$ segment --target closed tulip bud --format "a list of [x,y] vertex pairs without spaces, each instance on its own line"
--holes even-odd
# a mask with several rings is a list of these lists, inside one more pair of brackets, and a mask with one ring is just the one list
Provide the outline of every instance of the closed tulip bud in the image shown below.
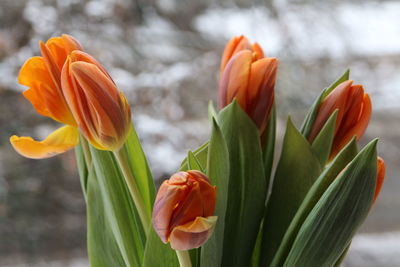
[[358,142],[364,133],[368,125],[371,115],[372,107],[370,98],[361,85],[352,85],[353,81],[349,80],[340,84],[322,101],[308,139],[311,143],[313,141],[334,111],[338,109],[333,143],[330,156],[331,159],[355,136]]
[[202,172],[191,170],[193,171],[179,172],[173,175],[170,179],[163,182],[157,194],[153,211],[153,224],[156,232],[164,243],[170,243],[171,247],[176,250],[187,250],[199,247],[206,242],[212,233],[216,222],[217,217],[213,215],[216,204],[216,187],[211,185],[207,177]]
[[261,134],[264,132],[271,112],[274,101],[274,90],[276,79],[277,66],[278,62],[276,58],[271,58],[265,57],[261,48],[257,43],[251,45],[244,36],[234,38],[227,44],[221,61],[219,91],[219,103],[221,108],[231,103],[236,98],[237,102],[242,108],[252,119],[259,129]]
[[376,201],[380,192],[384,181],[385,173],[385,165],[384,160],[380,157],[378,157],[377,162],[377,179],[376,186],[373,203]]
[[101,150],[105,150],[116,151],[122,146],[126,139],[131,126],[131,116],[130,107],[124,96],[118,89],[115,83],[105,69],[91,56],[81,51],[75,51],[70,54],[63,68],[61,79],[63,92],[73,115],[82,133],[93,146]]

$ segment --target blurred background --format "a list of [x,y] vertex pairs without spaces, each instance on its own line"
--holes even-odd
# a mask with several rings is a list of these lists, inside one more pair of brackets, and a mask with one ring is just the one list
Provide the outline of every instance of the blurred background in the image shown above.
[[338,1],[294,0],[256,1],[256,5],[244,0],[205,1],[173,0],[28,0],[0,0],[0,266],[87,266],[85,236],[85,208],[76,169],[73,151],[47,160],[29,160],[18,155],[9,145],[8,138],[13,134],[43,138],[58,125],[50,119],[38,115],[20,93],[25,89],[17,83],[18,70],[25,60],[39,53],[38,41],[65,33],[75,36],[87,50],[102,62],[132,105],[134,121],[157,179],[166,178],[177,169],[188,149],[194,149],[208,138],[207,104],[209,99],[216,100],[219,60],[226,41],[235,35],[246,34],[250,40],[259,42],[268,56],[278,57],[280,61],[276,95],[278,106],[278,135],[282,136],[287,115],[291,114],[298,126],[316,96],[348,68],[351,68],[351,78],[357,83],[362,83],[372,98],[374,111],[369,128],[362,141],[363,145],[376,136],[380,137],[379,153],[387,163],[387,175],[380,197],[353,243],[344,266],[400,266],[400,123],[400,1]]

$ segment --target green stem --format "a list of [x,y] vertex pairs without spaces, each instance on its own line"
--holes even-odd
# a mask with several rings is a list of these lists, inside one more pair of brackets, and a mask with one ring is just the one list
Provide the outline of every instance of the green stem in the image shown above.
[[151,224],[150,217],[146,211],[146,207],[136,182],[122,149],[113,152],[116,158],[123,175],[128,187],[133,200],[139,215],[140,219],[145,230],[147,233],[147,230]]
[[177,254],[180,265],[180,267],[192,267],[192,265],[190,257],[188,251],[184,250],[185,251],[176,250],[176,254]]
[[84,156],[86,163],[88,171],[89,170],[92,163],[92,159],[88,143],[85,138],[81,136],[80,141],[82,145],[82,148]]

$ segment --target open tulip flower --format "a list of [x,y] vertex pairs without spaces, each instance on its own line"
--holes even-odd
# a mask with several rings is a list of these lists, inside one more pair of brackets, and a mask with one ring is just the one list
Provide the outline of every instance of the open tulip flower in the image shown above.
[[59,37],[52,37],[45,44],[41,41],[40,45],[42,56],[29,58],[20,70],[19,77],[20,84],[30,87],[23,94],[32,104],[39,114],[46,116],[66,125],[53,132],[44,141],[37,141],[29,137],[11,136],[10,141],[17,152],[26,157],[37,159],[51,157],[69,150],[79,143],[79,129],[92,145],[99,149],[114,151],[121,147],[130,129],[130,107],[122,93],[118,91],[117,87],[107,72],[93,57],[82,51],[82,47],[72,36],[63,35]]
[[216,188],[210,185],[208,178],[201,171],[193,171],[180,172],[173,175],[170,179],[163,182],[158,192],[154,206],[153,213],[153,223],[155,230],[165,244],[169,242],[172,248],[176,250],[187,250],[199,247],[208,239],[212,232],[217,218],[213,216],[216,203]]
[[276,58],[265,57],[262,48],[256,43],[251,45],[245,36],[239,36],[230,40],[226,46],[222,57],[220,69],[219,96],[219,101],[220,107],[224,107],[230,103],[236,98],[239,104],[253,120],[259,129],[262,135],[267,125],[268,119],[272,109],[274,101],[274,89],[276,80],[277,64],[278,62]]
[[49,117],[66,125],[51,133],[44,141],[37,141],[29,137],[19,137],[14,135],[9,140],[17,152],[26,157],[37,159],[50,157],[64,152],[74,147],[79,141],[79,137],[77,129],[77,124],[65,99],[61,86],[61,72],[68,55],[75,50],[82,50],[81,45],[72,36],[64,35],[60,37],[54,37],[48,40],[46,43],[40,42],[41,56],[32,57],[25,62],[20,71],[18,79],[19,83],[29,87],[23,94],[26,99],[28,99],[39,114]]
[[322,102],[320,106],[310,134],[308,138],[311,143],[321,130],[325,123],[335,110],[338,110],[332,148],[330,156],[331,160],[355,135],[358,141],[364,133],[368,125],[371,115],[372,107],[370,98],[361,85],[353,85],[353,81],[349,80],[338,85]]

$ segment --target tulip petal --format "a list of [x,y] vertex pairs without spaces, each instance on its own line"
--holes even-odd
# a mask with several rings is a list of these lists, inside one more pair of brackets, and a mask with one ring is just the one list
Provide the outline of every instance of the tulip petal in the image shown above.
[[[130,125],[127,121],[130,121],[130,106],[123,103],[125,99],[121,99],[121,95],[116,86],[96,65],[80,61],[71,63],[70,68],[71,73],[79,86],[80,95],[77,99],[83,103],[81,98],[85,98],[87,109],[89,112],[84,113],[80,112],[74,113],[82,118],[76,119],[81,121],[80,125],[90,123],[89,128],[94,132],[90,135],[94,137],[94,141],[101,144],[109,150],[114,150],[119,148],[122,144],[121,142],[125,141]],[[90,116],[90,120],[86,119]],[[77,106],[75,104],[70,106]]]
[[170,230],[177,226],[182,225],[194,220],[198,216],[203,214],[203,209],[202,196],[200,191],[200,187],[198,182],[194,182],[190,189],[190,190],[186,196],[180,200],[180,203],[176,207],[171,217],[170,222]]
[[186,185],[172,186],[168,183],[168,179],[161,184],[153,209],[153,216],[152,214],[154,228],[156,232],[164,243],[167,243],[170,232],[170,220],[176,208],[181,200],[184,199],[188,192],[188,188]]
[[266,126],[267,120],[273,104],[274,100],[274,90],[276,79],[277,66],[277,62],[276,58],[264,58],[254,62],[251,66],[251,71],[247,93],[247,103],[248,103],[246,111],[256,124],[262,133]]
[[330,158],[332,159],[355,135],[358,141],[363,135],[368,126],[370,118],[371,118],[372,106],[370,98],[368,94],[364,94],[363,100],[362,107],[357,123],[351,128],[347,130],[347,132],[338,138],[335,137],[333,144],[331,153]]
[[262,49],[260,45],[258,43],[254,43],[252,46],[253,54],[254,54],[253,59],[253,61],[256,61],[260,59],[264,58],[264,54]]
[[68,125],[60,128],[51,133],[47,138],[42,141],[37,141],[29,137],[19,137],[14,135],[10,137],[10,141],[15,150],[20,154],[25,157],[35,159],[40,159],[52,157],[61,153],[63,153],[77,145],[79,141],[79,134],[77,128]]
[[196,176],[196,179],[199,185],[200,192],[200,196],[202,199],[203,213],[203,217],[207,217],[213,215],[215,210],[216,196],[216,188],[215,186],[211,186],[209,181],[207,177],[202,172],[194,170],[188,170],[190,171],[186,171],[192,176]]
[[249,81],[250,70],[252,61],[252,52],[249,50],[243,50],[232,57],[226,66],[221,79],[219,87],[219,92],[220,106],[223,107],[232,102],[235,97],[239,104],[243,109],[246,109],[246,92]]
[[340,84],[324,99],[319,108],[317,116],[314,122],[309,136],[307,137],[311,143],[315,138],[333,112],[337,109],[339,110],[336,122],[335,135],[338,130],[346,110],[346,104],[348,99],[349,91],[353,81],[351,79]]
[[341,135],[341,133],[343,133],[347,132],[350,128],[356,124],[360,116],[363,102],[364,90],[362,86],[360,85],[353,85],[355,86],[351,86],[348,98],[347,105],[346,109],[347,109],[340,126],[337,134],[336,137]]
[[217,220],[217,216],[210,216],[206,218],[202,217],[198,217],[193,221],[180,226],[175,227],[172,232],[170,236],[170,243],[172,248],[176,250],[187,250],[200,247],[202,245],[206,242],[212,233],[214,229]]
[[380,157],[378,157],[377,162],[377,179],[376,186],[375,190],[373,203],[375,203],[376,199],[377,199],[382,187],[385,175],[385,165],[384,160]]
[[100,69],[115,85],[115,83],[112,78],[106,70],[95,58],[88,54],[82,51],[76,50],[72,52],[71,52],[70,56],[71,60],[71,64],[73,62],[77,62],[79,61],[89,63],[96,65],[98,69]]
[[225,47],[223,55],[222,54],[220,69],[221,76],[228,62],[232,57],[233,56],[240,51],[246,49],[251,50],[251,46],[248,40],[245,36],[241,35],[242,36],[238,36],[234,37],[229,41]]
[[19,83],[30,88],[22,93],[26,99],[29,100],[37,112],[42,115],[49,117],[59,122],[75,126],[76,124],[61,92],[53,81],[44,61],[43,57],[32,57],[25,62],[19,73],[18,79]]
[[83,50],[82,46],[80,44],[76,39],[69,35],[64,34],[60,37],[54,37],[49,39],[46,43],[46,45],[50,51],[59,70],[61,70],[67,58],[67,57],[72,51],[77,50]]

